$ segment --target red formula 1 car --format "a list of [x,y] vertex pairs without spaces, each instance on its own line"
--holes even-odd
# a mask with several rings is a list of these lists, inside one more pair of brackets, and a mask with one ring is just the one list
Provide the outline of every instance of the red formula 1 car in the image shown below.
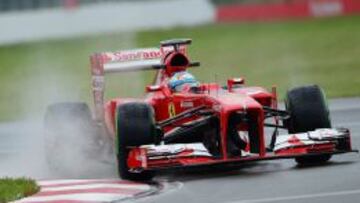
[[[174,78],[181,79],[181,73],[186,73],[188,68],[201,65],[197,62],[191,62],[187,53],[187,47],[192,41],[188,39],[162,41],[160,48],[153,48],[114,52],[97,53],[91,56],[92,78],[92,85],[95,102],[94,121],[106,131],[112,141],[117,159],[119,174],[121,178],[135,180],[150,180],[157,170],[174,168],[213,165],[234,165],[246,162],[276,159],[293,158],[300,164],[322,163],[328,161],[333,154],[352,152],[350,133],[348,129],[340,128],[332,129],[328,109],[323,92],[317,85],[300,87],[289,90],[286,96],[286,110],[280,110],[276,107],[278,103],[275,87],[270,92],[261,87],[247,87],[242,78],[230,78],[225,87],[215,83],[197,83],[190,79],[192,85],[186,86],[182,89],[174,89],[170,84]],[[142,99],[126,98],[116,98],[104,103],[104,75],[108,73],[140,70],[156,70],[157,74],[153,84],[146,87],[146,97]],[[51,105],[47,114],[48,126],[53,126],[59,121],[58,114],[65,112],[76,115],[71,118],[71,124],[78,124],[76,120],[90,120],[90,111],[84,104],[72,103]],[[265,135],[265,127],[273,129],[269,136]],[[286,129],[289,134],[279,135],[279,129]],[[178,83],[186,84],[186,76],[184,81]]]

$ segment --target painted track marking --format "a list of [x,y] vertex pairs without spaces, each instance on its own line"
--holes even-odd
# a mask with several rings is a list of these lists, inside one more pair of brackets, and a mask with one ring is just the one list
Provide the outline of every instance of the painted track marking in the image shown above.
[[33,196],[17,201],[19,203],[32,203],[36,202],[51,203],[63,202],[67,203],[90,202],[109,202],[131,198],[147,192],[151,192],[155,189],[152,186],[145,184],[119,180],[112,180],[104,179],[102,180],[52,180],[38,181],[38,183],[41,188],[39,192]]
[[77,185],[65,186],[53,187],[49,187],[43,186],[42,189],[43,192],[48,191],[59,191],[64,190],[83,189],[87,189],[104,188],[108,188],[127,189],[135,189],[140,190],[138,189],[145,190],[149,188],[147,185],[132,185],[114,184],[92,184],[90,185]]
[[258,199],[246,200],[232,201],[228,203],[260,203],[275,202],[282,201],[299,200],[304,199],[319,198],[323,197],[340,196],[355,194],[360,194],[360,189],[358,190],[352,190],[333,192],[322,193],[312,194],[299,195],[291,196],[280,197],[268,198]]

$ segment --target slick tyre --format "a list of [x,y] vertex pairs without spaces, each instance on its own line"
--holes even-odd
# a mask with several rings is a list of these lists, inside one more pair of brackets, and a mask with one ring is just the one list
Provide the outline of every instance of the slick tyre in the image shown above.
[[[324,93],[320,87],[316,85],[309,86],[305,86],[292,89],[287,92],[285,104],[286,105],[286,109],[290,114],[290,119],[285,123],[287,127],[290,134],[295,133],[300,133],[314,130],[320,128],[331,128],[331,124],[329,112]],[[303,156],[295,158],[295,160],[299,165],[318,164],[324,163],[331,159],[331,155],[316,155],[314,156]]]
[[135,147],[147,144],[154,144],[155,136],[156,132],[154,116],[153,110],[151,106],[145,103],[137,103],[128,103],[120,105],[117,109],[116,121],[117,125],[117,154],[118,168],[119,176],[123,179],[138,181],[147,181],[152,179],[155,173],[151,171],[129,171],[129,168],[127,162],[129,151],[129,147]]

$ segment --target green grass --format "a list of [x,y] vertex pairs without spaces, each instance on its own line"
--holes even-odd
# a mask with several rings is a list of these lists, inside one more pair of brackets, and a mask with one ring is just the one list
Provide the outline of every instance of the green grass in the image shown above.
[[11,178],[0,178],[0,203],[3,203],[23,198],[31,195],[34,194],[39,191],[39,188],[33,180],[25,178],[15,178],[17,179]]
[[144,42],[140,45],[148,45],[153,41],[173,37],[187,36],[195,39],[191,51],[191,58],[202,61],[202,67],[194,71],[201,80],[214,80],[216,74],[220,82],[231,76],[244,76],[248,84],[265,86],[278,85],[281,95],[290,87],[311,83],[316,83],[324,87],[329,97],[360,96],[360,81],[357,77],[360,73],[360,17],[344,17],[309,21],[249,24],[226,24],[214,26],[208,26],[192,29],[180,29],[169,31],[149,32],[138,34],[138,40]]
[[[45,105],[57,100],[81,100],[90,101],[90,80],[88,56],[92,53],[98,51],[125,49],[133,47],[156,46],[160,40],[179,37],[188,37],[194,40],[193,44],[190,48],[191,59],[202,61],[202,67],[192,70],[201,81],[214,81],[216,77],[219,82],[225,83],[227,78],[237,76],[244,76],[248,84],[270,87],[274,84],[279,87],[279,95],[283,96],[286,89],[296,86],[311,83],[316,83],[322,86],[330,97],[360,96],[360,44],[360,16],[323,19],[287,22],[244,24],[232,24],[210,25],[188,28],[181,27],[169,30],[148,31],[139,33],[111,34],[64,40],[59,40],[0,47],[0,94],[0,120],[16,119],[33,112],[35,109],[43,111]],[[107,77],[107,97],[121,96],[140,96],[144,90],[144,85],[150,83],[153,73],[149,72],[118,74]]]

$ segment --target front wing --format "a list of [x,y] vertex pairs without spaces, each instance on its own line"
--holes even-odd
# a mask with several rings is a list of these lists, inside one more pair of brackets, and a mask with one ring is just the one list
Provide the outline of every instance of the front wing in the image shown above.
[[293,158],[301,156],[311,156],[323,154],[338,154],[358,151],[352,149],[351,144],[350,133],[348,129],[340,128],[336,129],[318,129],[314,131],[303,133],[287,135],[278,135],[273,152],[269,152],[262,156],[243,151],[241,157],[231,158],[223,159],[225,158],[212,156],[203,145],[202,143],[182,144],[157,145],[147,145],[132,149],[129,154],[128,165],[133,172],[145,170],[154,170],[176,168],[203,166],[222,164],[240,164],[246,162],[277,159]]

